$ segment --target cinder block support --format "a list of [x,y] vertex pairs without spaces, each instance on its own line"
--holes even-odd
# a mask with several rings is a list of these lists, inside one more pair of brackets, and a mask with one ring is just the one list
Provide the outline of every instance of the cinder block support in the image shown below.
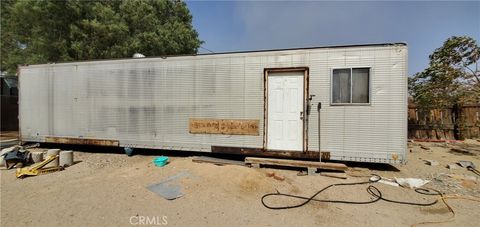
[[311,176],[318,175],[320,174],[316,173],[317,169],[318,168],[307,168],[307,171],[308,175],[313,175]]
[[128,156],[133,156],[134,152],[134,148],[128,147],[124,147],[124,151],[127,155]]
[[[49,157],[47,156],[52,156],[59,155],[60,151],[60,149],[51,149],[47,150],[47,151],[45,159]],[[59,159],[57,158],[45,166],[45,168],[50,167],[55,167],[59,166]]]
[[44,153],[42,152],[31,152],[31,157],[33,162],[36,163],[41,162],[44,160],[43,156],[44,158]]
[[61,151],[59,155],[59,165],[65,167],[73,165],[74,162],[73,151]]

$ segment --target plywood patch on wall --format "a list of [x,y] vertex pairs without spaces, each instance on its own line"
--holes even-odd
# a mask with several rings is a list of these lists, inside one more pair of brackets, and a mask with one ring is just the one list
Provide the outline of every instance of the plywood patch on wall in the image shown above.
[[189,119],[189,131],[190,133],[203,134],[220,134],[219,120],[215,119]]
[[214,134],[237,135],[259,135],[259,120],[246,120],[224,119],[189,119],[189,132],[193,134]]

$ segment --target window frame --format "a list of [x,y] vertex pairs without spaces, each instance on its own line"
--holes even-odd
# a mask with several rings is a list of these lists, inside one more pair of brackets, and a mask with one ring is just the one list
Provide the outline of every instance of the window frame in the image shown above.
[[[372,67],[370,66],[356,66],[352,67],[337,67],[331,68],[330,73],[330,89],[329,93],[330,97],[330,106],[371,106],[372,102]],[[350,69],[350,103],[334,103],[333,100],[333,72],[334,70],[338,70],[340,69]],[[369,93],[368,102],[366,103],[354,103],[352,102],[353,98],[353,91],[352,93],[353,85],[353,69],[358,69],[361,68],[368,68],[368,73],[369,71],[368,77],[369,81],[368,86],[368,95]]]

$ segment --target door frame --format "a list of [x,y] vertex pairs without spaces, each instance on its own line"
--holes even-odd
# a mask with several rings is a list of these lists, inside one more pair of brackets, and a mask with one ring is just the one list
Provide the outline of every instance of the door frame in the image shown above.
[[302,138],[303,142],[303,146],[302,152],[308,152],[308,119],[307,106],[309,94],[309,67],[285,67],[283,68],[264,68],[264,113],[263,148],[264,151],[273,151],[268,149],[267,145],[268,133],[268,79],[269,73],[286,72],[303,72],[303,90],[304,88],[303,95],[303,121],[302,119],[303,125],[303,133]]

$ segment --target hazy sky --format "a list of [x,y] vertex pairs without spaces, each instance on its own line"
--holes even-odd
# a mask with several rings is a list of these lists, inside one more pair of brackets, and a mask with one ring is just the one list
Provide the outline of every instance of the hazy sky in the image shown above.
[[[193,23],[201,38],[205,43],[203,47],[216,52],[302,47],[332,45],[395,42],[407,42],[409,46],[409,69],[410,75],[423,70],[428,63],[428,55],[436,48],[440,47],[445,40],[451,36],[469,35],[480,42],[480,2],[476,1],[465,2],[461,1],[439,2],[430,1],[426,2],[410,1],[405,2],[379,1],[329,2],[325,1],[303,2],[268,1],[231,2],[207,1],[194,1],[187,4],[193,16]],[[208,52],[200,48],[200,53]]]

